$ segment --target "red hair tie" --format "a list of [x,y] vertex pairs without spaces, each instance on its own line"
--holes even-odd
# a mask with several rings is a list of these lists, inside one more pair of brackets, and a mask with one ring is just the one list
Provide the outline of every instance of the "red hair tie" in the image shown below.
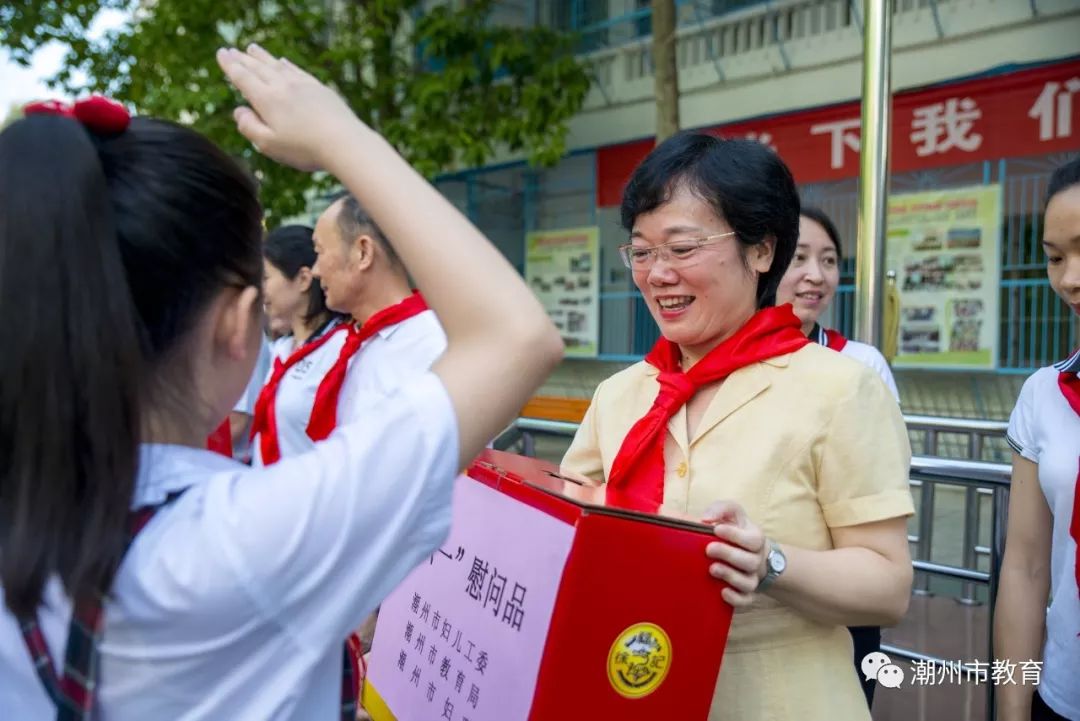
[[59,115],[77,120],[90,131],[100,135],[119,134],[128,128],[132,116],[122,104],[99,95],[95,95],[70,105],[56,100],[33,102],[23,107],[24,115],[41,114]]

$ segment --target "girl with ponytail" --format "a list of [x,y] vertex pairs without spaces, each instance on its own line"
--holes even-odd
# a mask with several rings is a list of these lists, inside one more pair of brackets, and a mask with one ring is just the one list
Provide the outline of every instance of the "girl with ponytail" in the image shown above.
[[[310,451],[265,468],[250,468],[205,449],[206,438],[239,398],[253,370],[262,330],[260,209],[253,180],[213,143],[189,129],[162,120],[134,118],[103,100],[74,107],[39,106],[0,133],[0,318],[9,330],[9,345],[0,363],[0,699],[4,717],[32,721],[48,719],[322,719],[356,714],[342,675],[342,642],[406,574],[440,544],[449,529],[451,489],[456,474],[516,413],[562,355],[558,333],[514,270],[482,235],[322,84],[294,66],[255,47],[219,52],[219,65],[250,105],[235,112],[239,129],[264,153],[303,170],[326,169],[369,207],[446,329],[449,348],[431,371],[389,397],[362,399],[368,420],[344,425]],[[464,277],[484,277],[487,293],[479,294],[459,282]]]

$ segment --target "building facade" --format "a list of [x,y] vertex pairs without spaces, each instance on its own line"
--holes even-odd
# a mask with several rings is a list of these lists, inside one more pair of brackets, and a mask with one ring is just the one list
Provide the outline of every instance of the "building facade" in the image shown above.
[[[992,367],[963,375],[902,369],[897,372],[906,411],[1003,418],[1028,373],[1067,354],[1077,343],[1077,325],[1048,288],[1039,237],[1045,184],[1052,169],[1080,151],[1080,0],[893,0],[893,62],[892,193],[991,185],[1000,186],[1000,294],[995,315],[984,320],[997,331]],[[568,360],[551,381],[551,393],[585,396],[614,367],[639,359],[656,339],[656,329],[617,256],[616,246],[626,240],[616,212],[623,182],[652,145],[655,120],[648,0],[509,0],[499,6],[499,21],[549,24],[575,31],[594,82],[583,109],[571,123],[568,156],[555,168],[536,170],[514,160],[441,177],[437,185],[489,236],[515,265],[524,270],[528,232],[597,227],[599,238],[599,340],[594,357]],[[859,0],[677,0],[677,41],[681,126],[724,135],[754,138],[773,147],[791,167],[806,199],[833,214],[843,234],[847,261],[831,324],[851,331],[857,198],[863,3]]]

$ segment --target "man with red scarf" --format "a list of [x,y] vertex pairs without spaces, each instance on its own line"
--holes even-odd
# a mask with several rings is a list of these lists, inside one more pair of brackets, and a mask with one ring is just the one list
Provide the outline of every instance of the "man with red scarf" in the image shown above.
[[429,310],[422,297],[411,289],[405,269],[382,231],[353,197],[346,195],[333,202],[315,224],[314,239],[317,261],[312,271],[322,285],[329,309],[350,315],[354,319],[338,359],[319,386],[307,432],[316,442],[328,436],[338,424],[347,422],[363,411],[349,402],[363,391],[390,392],[413,375],[426,371],[446,349],[446,336],[433,311]]
[[[347,194],[335,200],[319,218],[313,231],[317,260],[312,271],[323,287],[329,309],[350,315],[354,322],[344,331],[347,335],[338,358],[319,385],[307,431],[313,441],[324,440],[339,425],[356,419],[365,409],[352,401],[366,393],[388,394],[412,377],[427,371],[446,349],[447,338],[433,311],[429,310],[421,295],[411,288],[406,270],[384,234],[355,198]],[[348,642],[357,655],[359,677],[362,681],[362,654],[369,651],[375,625],[369,621]]]

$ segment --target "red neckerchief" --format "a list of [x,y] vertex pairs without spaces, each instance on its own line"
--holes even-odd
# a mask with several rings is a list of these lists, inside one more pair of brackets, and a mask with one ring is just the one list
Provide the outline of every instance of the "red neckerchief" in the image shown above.
[[275,358],[271,375],[261,390],[255,405],[251,431],[251,439],[258,434],[261,460],[264,465],[270,465],[280,460],[280,452],[276,412],[276,395],[281,382],[288,370],[326,344],[337,332],[345,330],[346,326],[342,325],[310,340],[292,353],[284,362],[279,358]]
[[794,352],[810,342],[801,332],[801,323],[792,311],[791,304],[760,310],[732,336],[713,349],[687,372],[681,370],[679,346],[662,336],[644,360],[659,370],[659,391],[650,410],[634,424],[625,438],[614,460],[608,480],[609,486],[618,492],[640,497],[649,502],[662,503],[664,486],[664,444],[667,421],[703,386],[723,379],[740,368],[774,357]]
[[848,342],[846,338],[836,330],[830,329],[826,329],[824,332],[827,339],[827,347],[835,351],[842,351]]
[[832,329],[825,329],[816,323],[808,336],[810,341],[818,343],[838,352],[843,350],[848,341],[840,332]]
[[[1073,410],[1080,416],[1080,380],[1075,372],[1060,372],[1058,378],[1059,388]],[[1078,459],[1078,473],[1074,488],[1072,515],[1069,529],[1070,535],[1080,548],[1080,459]],[[1080,551],[1078,551],[1075,561],[1074,575],[1077,585],[1078,593],[1080,593]]]
[[327,438],[337,425],[338,400],[345,379],[349,361],[365,341],[381,330],[397,324],[428,310],[428,306],[419,292],[415,291],[408,298],[396,304],[383,309],[373,315],[358,328],[353,324],[348,325],[348,336],[338,358],[326,375],[317,390],[311,417],[307,429],[307,435],[316,442]]
[[207,449],[225,456],[231,458],[233,457],[233,453],[230,421],[228,417],[207,437]]

